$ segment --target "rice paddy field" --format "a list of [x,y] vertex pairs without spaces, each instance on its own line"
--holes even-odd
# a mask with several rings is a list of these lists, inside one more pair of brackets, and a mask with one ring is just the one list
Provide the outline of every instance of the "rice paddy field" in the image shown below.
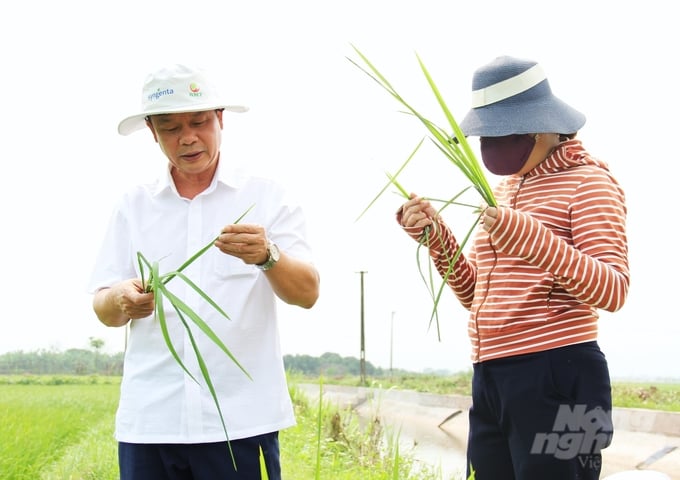
[[[120,378],[115,377],[23,377],[14,379],[0,378],[0,480],[118,480],[117,445],[113,437],[113,422],[118,399]],[[291,390],[299,425],[281,432],[281,453],[284,477],[292,479],[377,480],[399,479],[408,480],[445,480],[434,470],[403,455],[391,443],[384,444],[384,434],[378,421],[365,428],[348,412],[340,412],[327,405],[317,402],[311,403],[292,386]]]
[[116,444],[112,436],[113,424],[112,420],[118,400],[118,380],[93,379],[85,383],[70,383],[66,380],[53,379],[47,383],[20,383],[0,385],[0,477],[4,480],[72,479],[118,479],[117,463],[109,461],[116,457]]
[[[113,422],[118,399],[120,378],[103,376],[0,376],[0,480],[118,480],[117,445],[113,437]],[[450,480],[429,466],[421,464],[398,449],[398,439],[390,438],[378,420],[363,424],[348,411],[339,411],[329,405],[310,401],[294,387],[297,380],[310,382],[315,379],[293,379],[291,390],[299,425],[281,433],[281,454],[285,478],[300,480],[332,479],[337,480]],[[621,383],[613,386],[614,406],[680,411],[680,384],[651,384]],[[464,393],[466,382],[459,379],[450,384],[435,378],[420,377],[416,379],[403,378],[396,382],[409,389],[439,393]]]

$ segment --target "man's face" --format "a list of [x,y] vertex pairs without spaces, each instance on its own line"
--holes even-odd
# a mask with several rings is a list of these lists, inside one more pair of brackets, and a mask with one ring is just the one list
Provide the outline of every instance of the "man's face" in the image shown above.
[[221,131],[223,126],[221,110],[209,110],[211,111],[155,115],[150,117],[147,121],[156,141],[173,166],[183,174],[192,175],[200,174],[208,171],[212,173],[219,157],[219,152],[221,141]]

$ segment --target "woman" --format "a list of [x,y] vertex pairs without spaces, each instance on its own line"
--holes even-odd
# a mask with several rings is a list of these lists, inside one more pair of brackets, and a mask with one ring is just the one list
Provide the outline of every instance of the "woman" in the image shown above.
[[479,136],[481,157],[488,171],[504,177],[494,192],[498,206],[485,208],[480,220],[481,226],[467,255],[460,255],[448,276],[449,262],[460,245],[430,202],[414,194],[397,212],[397,221],[411,237],[419,241],[427,240],[431,258],[463,306],[470,311],[468,328],[472,347],[473,374],[472,405],[469,413],[468,468],[475,469],[476,480],[535,479],[599,479],[601,467],[601,449],[610,444],[613,428],[611,420],[611,391],[607,362],[597,343],[598,308],[613,312],[623,307],[629,287],[625,194],[605,163],[591,156],[575,135],[585,123],[585,116],[554,96],[539,63],[504,55],[478,69],[473,76],[472,108],[460,124],[465,136]]

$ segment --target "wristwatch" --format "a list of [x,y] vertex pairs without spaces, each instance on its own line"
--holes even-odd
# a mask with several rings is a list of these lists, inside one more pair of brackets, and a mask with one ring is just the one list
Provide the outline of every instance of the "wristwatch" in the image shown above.
[[269,240],[267,249],[268,257],[264,263],[260,264],[256,264],[257,268],[263,271],[266,271],[272,268],[278,261],[280,257],[280,252],[276,244],[270,241]]

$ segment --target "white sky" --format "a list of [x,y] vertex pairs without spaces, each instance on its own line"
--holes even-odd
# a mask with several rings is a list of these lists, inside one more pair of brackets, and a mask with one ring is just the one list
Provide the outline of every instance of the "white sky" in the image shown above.
[[[251,106],[247,114],[225,116],[223,159],[274,175],[299,195],[307,211],[310,235],[322,277],[321,299],[311,311],[281,306],[283,353],[319,355],[327,351],[359,357],[360,269],[365,271],[366,360],[378,366],[415,370],[427,368],[465,370],[470,366],[465,312],[447,291],[440,309],[442,340],[428,326],[431,304],[416,267],[416,245],[399,230],[392,215],[403,200],[389,192],[357,222],[353,221],[386,183],[385,171],[396,171],[426,131],[416,120],[398,113],[399,104],[345,58],[358,59],[350,44],[358,46],[414,106],[441,125],[445,125],[417,63],[415,53],[422,57],[458,121],[468,109],[472,71],[501,54],[541,61],[556,94],[589,117],[579,136],[593,154],[607,161],[627,192],[632,285],[627,305],[615,315],[602,314],[600,339],[614,377],[679,377],[680,316],[673,307],[679,263],[673,234],[679,157],[676,144],[679,108],[677,47],[680,43],[673,4],[664,0],[607,2],[483,1],[370,1],[143,1],[89,2],[14,1],[0,18],[3,161],[1,260],[5,279],[2,294],[4,327],[0,339],[0,352],[88,346],[89,337],[105,338],[108,351],[123,349],[123,329],[106,329],[95,319],[85,286],[114,201],[130,185],[154,177],[164,160],[148,132],[122,137],[115,132],[118,120],[138,110],[142,81],[148,72],[167,63],[186,62],[213,70],[226,100]],[[430,146],[421,150],[400,178],[406,188],[428,196],[448,196],[467,186],[461,174]],[[452,227],[462,236],[473,220],[466,210],[449,209]]]

